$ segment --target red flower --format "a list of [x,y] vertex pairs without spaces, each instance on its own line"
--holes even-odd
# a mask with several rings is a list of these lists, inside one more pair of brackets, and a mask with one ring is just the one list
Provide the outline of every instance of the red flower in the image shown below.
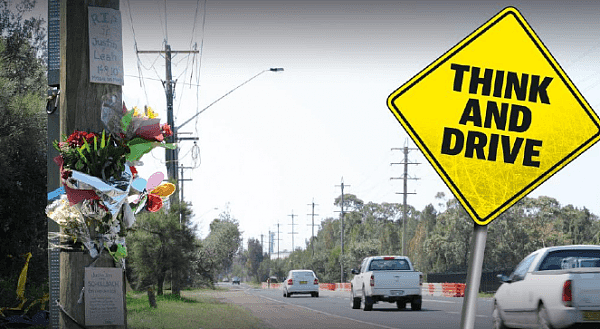
[[133,176],[136,177],[138,175],[138,171],[137,170],[134,166],[130,166],[130,169]]
[[68,170],[63,170],[61,174],[61,178],[64,180],[66,180],[72,176],[72,171]]
[[162,131],[164,136],[167,137],[172,136],[173,134],[173,133],[170,126],[166,123],[162,125],[161,128]]
[[82,131],[78,131],[76,130],[68,137],[67,142],[70,147],[80,147],[84,145],[84,140],[86,140],[88,144],[92,143],[94,138],[97,135],[93,133],[89,133]]
[[162,200],[159,196],[155,194],[150,193],[149,192],[148,197],[146,204],[146,209],[151,212],[155,212],[159,210],[162,206]]

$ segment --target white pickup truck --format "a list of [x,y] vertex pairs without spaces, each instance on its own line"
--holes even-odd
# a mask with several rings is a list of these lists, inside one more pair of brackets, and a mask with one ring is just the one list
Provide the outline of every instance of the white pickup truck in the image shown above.
[[407,303],[411,303],[411,310],[420,310],[422,305],[422,295],[421,291],[423,279],[422,273],[415,271],[408,257],[402,256],[374,256],[372,257],[367,257],[362,261],[360,270],[352,269],[352,273],[356,275],[351,281],[351,291],[352,295],[351,304],[353,309],[359,309],[363,300],[364,302],[364,311],[371,311],[375,303],[382,301],[391,303],[396,302],[398,309],[405,309]]
[[590,245],[571,245],[544,248],[536,251],[527,256],[515,269],[510,277],[498,276],[503,283],[494,295],[493,318],[494,328],[519,327],[554,328],[564,328],[579,323],[585,324],[591,327],[600,328],[600,246]]

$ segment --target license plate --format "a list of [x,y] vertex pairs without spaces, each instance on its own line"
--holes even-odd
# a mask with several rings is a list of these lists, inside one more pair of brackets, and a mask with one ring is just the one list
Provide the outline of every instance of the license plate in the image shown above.
[[584,321],[600,321],[600,311],[583,311],[583,317]]
[[307,284],[307,281],[300,281],[300,284]]
[[393,296],[400,296],[404,295],[404,291],[402,290],[392,290],[390,292],[392,297]]

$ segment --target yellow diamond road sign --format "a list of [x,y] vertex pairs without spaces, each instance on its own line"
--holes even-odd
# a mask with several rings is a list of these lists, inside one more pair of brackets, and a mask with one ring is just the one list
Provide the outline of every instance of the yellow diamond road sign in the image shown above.
[[600,139],[600,120],[516,8],[507,7],[389,96],[387,105],[447,185],[477,224],[486,225],[519,200],[533,190]]

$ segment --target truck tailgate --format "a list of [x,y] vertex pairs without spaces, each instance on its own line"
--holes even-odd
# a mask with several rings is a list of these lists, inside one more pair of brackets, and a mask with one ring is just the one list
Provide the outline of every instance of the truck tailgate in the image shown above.
[[580,271],[584,269],[579,269],[571,272],[574,280],[572,289],[573,293],[574,302],[580,310],[584,310],[589,309],[600,310],[600,268],[595,268],[592,270],[591,268],[584,271]]
[[378,289],[401,289],[420,288],[419,285],[420,280],[419,277],[419,272],[411,271],[374,271],[374,279],[375,283],[374,287]]

